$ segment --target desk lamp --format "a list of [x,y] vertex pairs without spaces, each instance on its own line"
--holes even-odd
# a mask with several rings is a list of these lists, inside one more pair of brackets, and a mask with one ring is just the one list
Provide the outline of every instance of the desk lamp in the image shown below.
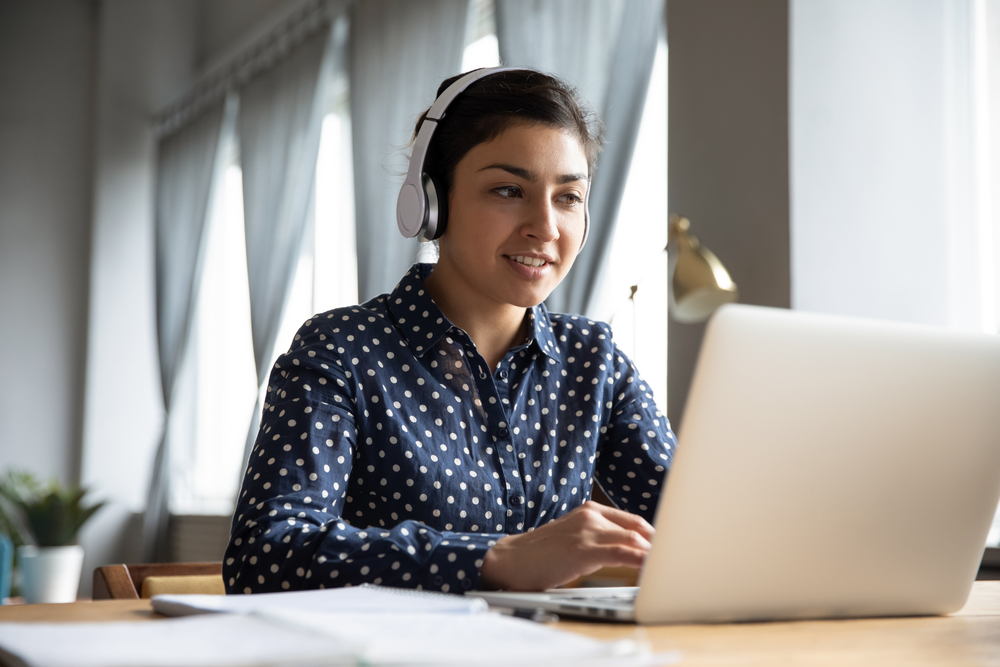
[[675,320],[682,323],[694,323],[704,321],[721,305],[736,301],[739,296],[738,288],[723,265],[713,253],[699,243],[698,239],[690,232],[690,220],[673,213],[669,220],[668,244],[670,287],[669,295],[670,309]]

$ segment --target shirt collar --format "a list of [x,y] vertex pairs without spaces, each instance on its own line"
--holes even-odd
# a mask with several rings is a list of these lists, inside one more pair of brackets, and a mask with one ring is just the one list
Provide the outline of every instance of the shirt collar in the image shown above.
[[545,304],[540,304],[530,309],[530,315],[531,319],[530,324],[532,331],[533,341],[541,352],[554,360],[560,360],[559,348]]
[[[454,326],[433,301],[424,286],[424,281],[434,268],[433,264],[417,264],[412,266],[388,296],[388,307],[395,319],[400,332],[416,355],[421,356],[435,345]],[[559,359],[558,346],[549,316],[543,303],[530,309],[530,339],[525,345],[536,344],[540,352],[555,360]]]
[[400,333],[417,356],[421,356],[435,345],[440,338],[454,326],[444,315],[425,290],[424,281],[433,269],[433,265],[417,263],[412,266],[389,295],[388,307],[395,319]]

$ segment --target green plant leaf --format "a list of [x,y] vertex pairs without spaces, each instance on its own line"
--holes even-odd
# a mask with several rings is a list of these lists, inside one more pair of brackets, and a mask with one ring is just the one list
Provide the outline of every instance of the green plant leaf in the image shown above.
[[73,486],[65,487],[54,481],[50,482],[47,488],[42,486],[32,474],[21,471],[9,471],[4,479],[0,481],[0,510],[6,522],[14,527],[23,543],[33,543],[40,547],[72,545],[76,543],[78,533],[82,525],[105,503],[83,506],[83,499],[88,490]]

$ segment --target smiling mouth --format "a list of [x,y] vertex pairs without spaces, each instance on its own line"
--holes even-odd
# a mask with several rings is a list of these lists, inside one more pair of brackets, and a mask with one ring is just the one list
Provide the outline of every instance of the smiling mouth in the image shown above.
[[544,259],[524,256],[509,256],[509,259],[530,267],[539,267],[543,266],[547,263]]

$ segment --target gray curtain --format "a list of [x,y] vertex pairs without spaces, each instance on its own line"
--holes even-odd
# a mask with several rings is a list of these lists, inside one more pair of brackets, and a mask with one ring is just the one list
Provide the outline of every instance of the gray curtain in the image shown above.
[[590,236],[572,271],[546,302],[552,311],[590,314],[596,305],[597,289],[603,278],[615,228],[617,215],[635,144],[664,14],[664,0],[495,0],[500,57],[504,65],[530,67],[551,73],[574,84],[583,96],[602,117],[606,127],[606,144],[589,198]]
[[168,556],[166,540],[169,517],[171,422],[173,409],[182,402],[181,371],[185,366],[203,260],[209,206],[213,187],[221,170],[222,145],[233,128],[236,110],[236,98],[230,97],[212,106],[180,130],[162,139],[159,144],[155,207],[155,255],[158,346],[162,391],[166,414],[162,436],[156,452],[143,526],[143,556],[148,561],[164,560]]
[[350,57],[350,80],[356,209],[359,295],[362,301],[391,290],[415,259],[418,241],[401,237],[397,230],[395,208],[398,191],[406,172],[405,150],[418,115],[433,102],[437,88],[442,80],[459,72],[464,48],[469,0],[366,0],[355,5],[352,18]]
[[[266,381],[278,331],[295,272],[310,214],[325,99],[326,84],[332,77],[337,40],[346,40],[346,22],[338,19],[329,29],[322,29],[302,42],[279,63],[250,81],[240,92],[240,110],[238,126],[243,182],[244,213],[253,346],[259,387]],[[261,407],[258,399],[249,428],[244,460],[249,456],[255,438]]]

